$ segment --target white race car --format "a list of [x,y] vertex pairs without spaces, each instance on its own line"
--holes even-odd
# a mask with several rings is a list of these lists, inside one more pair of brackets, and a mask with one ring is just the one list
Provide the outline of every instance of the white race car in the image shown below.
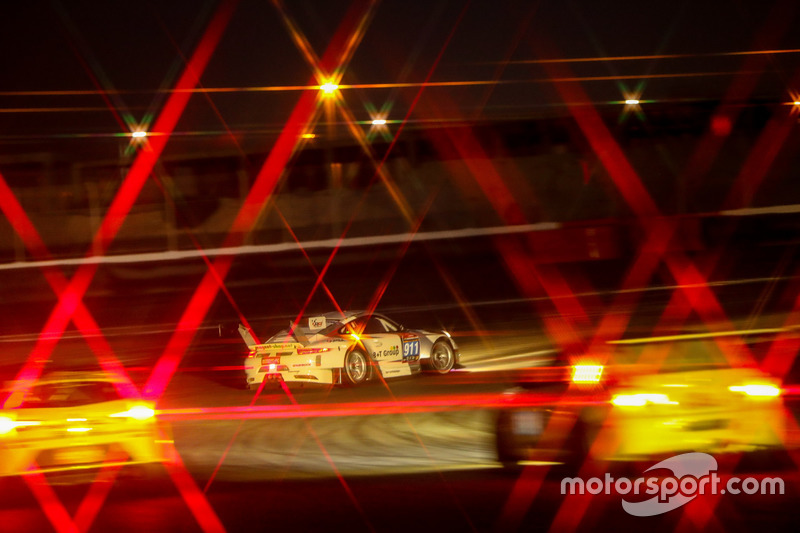
[[419,330],[410,330],[382,315],[346,312],[329,314],[308,318],[308,328],[296,325],[273,336],[265,344],[258,344],[245,326],[239,326],[239,332],[250,350],[245,362],[246,383],[249,388],[258,388],[264,380],[273,380],[353,386],[361,384],[379,375],[388,378],[411,375],[424,370],[441,374],[447,373],[458,364],[460,357],[457,346],[447,331],[434,332]]

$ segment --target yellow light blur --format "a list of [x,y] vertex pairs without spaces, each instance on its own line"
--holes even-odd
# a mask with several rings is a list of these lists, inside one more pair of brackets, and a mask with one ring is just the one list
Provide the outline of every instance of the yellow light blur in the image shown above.
[[644,406],[649,403],[659,405],[677,405],[679,402],[671,401],[665,394],[653,394],[641,393],[639,394],[623,394],[614,396],[611,402],[614,406],[635,407],[639,407]]
[[357,334],[355,333],[351,333],[351,337],[355,340],[359,342],[361,341],[361,337]]
[[7,417],[0,417],[0,434],[5,434],[11,432],[16,426],[13,420]]
[[641,102],[637,99],[626,99],[625,102],[626,105],[639,105],[640,103]]
[[2,416],[0,419],[0,435],[9,433],[18,427],[22,427],[35,426],[42,424],[37,421],[22,421],[18,422],[7,416]]
[[134,138],[143,138],[147,136],[147,132],[143,131],[135,131],[130,135]]
[[109,415],[110,417],[121,418],[123,417],[128,418],[133,418],[137,420],[144,420],[153,417],[155,413],[154,409],[142,405],[132,407],[132,408],[127,411],[122,412]]
[[780,395],[780,389],[777,387],[772,385],[758,384],[747,384],[749,385],[737,386],[730,386],[729,390],[733,392],[742,392],[749,396],[770,397],[775,397]]
[[69,432],[82,433],[87,432],[92,430],[92,428],[86,427],[74,427],[72,428],[68,428],[67,431]]
[[382,125],[386,125],[387,122],[386,119],[373,119],[371,123],[373,125],[377,126]]
[[339,86],[336,84],[331,82],[327,82],[319,86],[319,88],[326,94],[332,94],[337,90]]
[[317,136],[313,133],[305,133],[301,135],[301,138],[306,139],[313,139]]
[[572,380],[575,383],[596,383],[600,381],[604,367],[601,365],[575,365],[571,368],[573,369]]

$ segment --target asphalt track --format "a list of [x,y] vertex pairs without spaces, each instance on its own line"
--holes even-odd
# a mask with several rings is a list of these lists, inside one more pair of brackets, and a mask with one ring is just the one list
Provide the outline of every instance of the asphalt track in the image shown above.
[[[699,498],[681,510],[651,520],[627,516],[613,496],[585,500],[572,498],[562,506],[557,471],[538,465],[510,474],[493,459],[493,411],[520,369],[548,360],[554,348],[542,325],[548,299],[521,291],[496,255],[464,252],[456,247],[433,253],[423,245],[403,255],[390,248],[342,256],[325,277],[345,308],[364,308],[384,280],[390,280],[378,309],[413,327],[448,327],[461,343],[464,369],[447,376],[418,376],[351,389],[320,387],[265,388],[258,398],[244,387],[240,366],[245,346],[232,332],[241,311],[261,337],[284,325],[301,306],[316,276],[300,256],[288,255],[244,263],[233,271],[226,284],[236,304],[219,295],[158,404],[160,416],[172,423],[177,449],[191,479],[170,477],[166,471],[145,480],[128,480],[124,470],[101,501],[91,531],[186,531],[224,529],[230,531],[381,531],[558,530],[577,525],[579,530],[614,529],[763,531],[785,530],[795,523],[799,500],[796,466],[786,465],[776,472],[787,480],[784,496],[723,496],[709,515],[712,500]],[[167,264],[101,268],[85,299],[116,355],[138,385],[144,384],[204,271],[201,263]],[[787,303],[781,294],[794,280],[792,264],[775,273],[773,257],[763,254],[761,263],[735,265],[735,271],[711,282],[729,317],[741,328],[779,323]],[[36,270],[22,269],[0,288],[0,310],[6,322],[1,336],[3,378],[8,380],[28,357],[55,299]],[[69,516],[85,517],[84,496],[99,484],[51,487],[68,514],[59,519],[57,512],[38,503],[32,490],[17,478],[0,480],[3,501],[0,522],[1,531],[50,531],[55,522],[68,532]],[[562,270],[579,283],[576,292],[600,305],[588,307],[590,316],[597,320],[613,297],[625,270],[614,264],[565,266]],[[628,333],[649,332],[672,295],[669,279],[655,279],[642,293]],[[80,332],[69,328],[51,356],[53,368],[97,365]],[[308,307],[313,312],[330,309],[329,299],[315,295]],[[461,290],[460,301],[447,286],[446,276]],[[325,257],[312,257],[318,269]],[[701,327],[696,318],[685,327]]]

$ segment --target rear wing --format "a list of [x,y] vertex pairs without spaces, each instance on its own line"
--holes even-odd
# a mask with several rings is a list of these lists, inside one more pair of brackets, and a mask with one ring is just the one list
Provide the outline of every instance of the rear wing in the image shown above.
[[[272,344],[280,342],[294,342],[299,343],[305,346],[310,342],[305,333],[298,327],[293,328],[291,323],[289,330],[282,330],[268,340],[267,343]],[[257,342],[250,329],[239,323],[238,330],[239,334],[247,346],[251,350],[257,346],[264,346]]]
[[239,323],[238,331],[243,340],[247,346],[250,350],[258,344],[249,329],[243,325]]

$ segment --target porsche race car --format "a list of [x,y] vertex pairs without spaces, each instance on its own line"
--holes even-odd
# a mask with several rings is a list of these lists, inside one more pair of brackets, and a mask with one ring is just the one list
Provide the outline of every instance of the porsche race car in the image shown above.
[[265,343],[259,344],[247,328],[239,325],[239,332],[250,350],[245,360],[246,383],[249,388],[258,388],[264,380],[356,386],[378,376],[389,378],[412,375],[424,371],[446,375],[460,362],[458,346],[447,331],[410,330],[381,314],[345,313],[330,314],[308,318],[308,328],[295,325],[274,335]]

